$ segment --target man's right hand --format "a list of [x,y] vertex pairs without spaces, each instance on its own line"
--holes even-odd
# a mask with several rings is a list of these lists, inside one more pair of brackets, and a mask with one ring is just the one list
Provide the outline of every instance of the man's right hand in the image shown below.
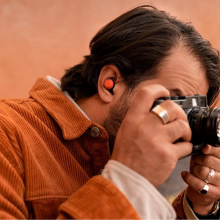
[[[182,108],[171,100],[167,100],[161,103],[160,106],[167,110],[169,116],[169,120],[167,124],[163,124],[162,120],[154,113],[150,111],[154,101],[159,98],[169,96],[169,91],[160,85],[151,85],[140,89],[137,93],[121,125],[117,134],[111,159],[115,160],[123,164],[142,175],[156,187],[162,184],[167,179],[174,168],[178,160],[179,159],[191,153],[192,149],[192,144],[188,142],[191,140],[191,132],[186,115]],[[181,138],[183,142],[175,142]]]

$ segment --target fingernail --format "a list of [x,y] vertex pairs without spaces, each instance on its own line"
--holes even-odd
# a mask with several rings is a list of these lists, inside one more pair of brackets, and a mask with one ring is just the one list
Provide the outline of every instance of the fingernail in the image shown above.
[[181,174],[182,177],[185,177],[187,173],[186,171],[183,171]]

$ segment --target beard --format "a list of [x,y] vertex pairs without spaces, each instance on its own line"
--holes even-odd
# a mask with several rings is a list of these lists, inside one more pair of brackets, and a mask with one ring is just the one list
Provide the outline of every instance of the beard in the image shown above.
[[112,154],[114,144],[117,133],[123,120],[124,119],[127,112],[131,103],[131,96],[129,92],[129,91],[126,90],[123,94],[122,96],[116,104],[110,108],[109,114],[107,118],[105,119],[104,123],[104,127],[108,133],[109,137],[109,144],[110,154]]

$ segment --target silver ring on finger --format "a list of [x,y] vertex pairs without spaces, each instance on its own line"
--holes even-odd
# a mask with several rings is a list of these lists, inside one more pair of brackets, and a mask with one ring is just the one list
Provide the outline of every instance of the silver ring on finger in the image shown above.
[[208,175],[204,181],[208,184],[209,183],[211,183],[214,178],[215,174],[215,170],[210,168],[210,173],[209,171]]
[[151,111],[152,112],[158,116],[159,116],[159,117],[165,125],[166,124],[167,124],[169,120],[169,116],[167,110],[166,110],[159,105],[155,106]]
[[199,193],[203,195],[207,194],[209,189],[209,186],[206,182],[204,186],[199,192]]

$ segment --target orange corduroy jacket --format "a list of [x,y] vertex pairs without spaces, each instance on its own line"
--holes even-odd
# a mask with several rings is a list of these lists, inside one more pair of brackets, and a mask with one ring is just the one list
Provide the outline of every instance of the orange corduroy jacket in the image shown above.
[[[107,218],[108,219],[138,219],[140,218],[135,210],[130,203],[114,184],[98,174],[110,158],[108,146],[108,134],[103,128],[87,119],[68,98],[49,82],[41,77],[35,84],[30,92],[30,97],[26,99],[0,99],[0,218],[16,218],[20,219],[31,218],[49,219],[58,218],[97,219]],[[175,209],[179,212],[178,216],[183,216],[182,203],[175,204]],[[93,137],[91,131],[95,126],[101,131],[99,137]]]

